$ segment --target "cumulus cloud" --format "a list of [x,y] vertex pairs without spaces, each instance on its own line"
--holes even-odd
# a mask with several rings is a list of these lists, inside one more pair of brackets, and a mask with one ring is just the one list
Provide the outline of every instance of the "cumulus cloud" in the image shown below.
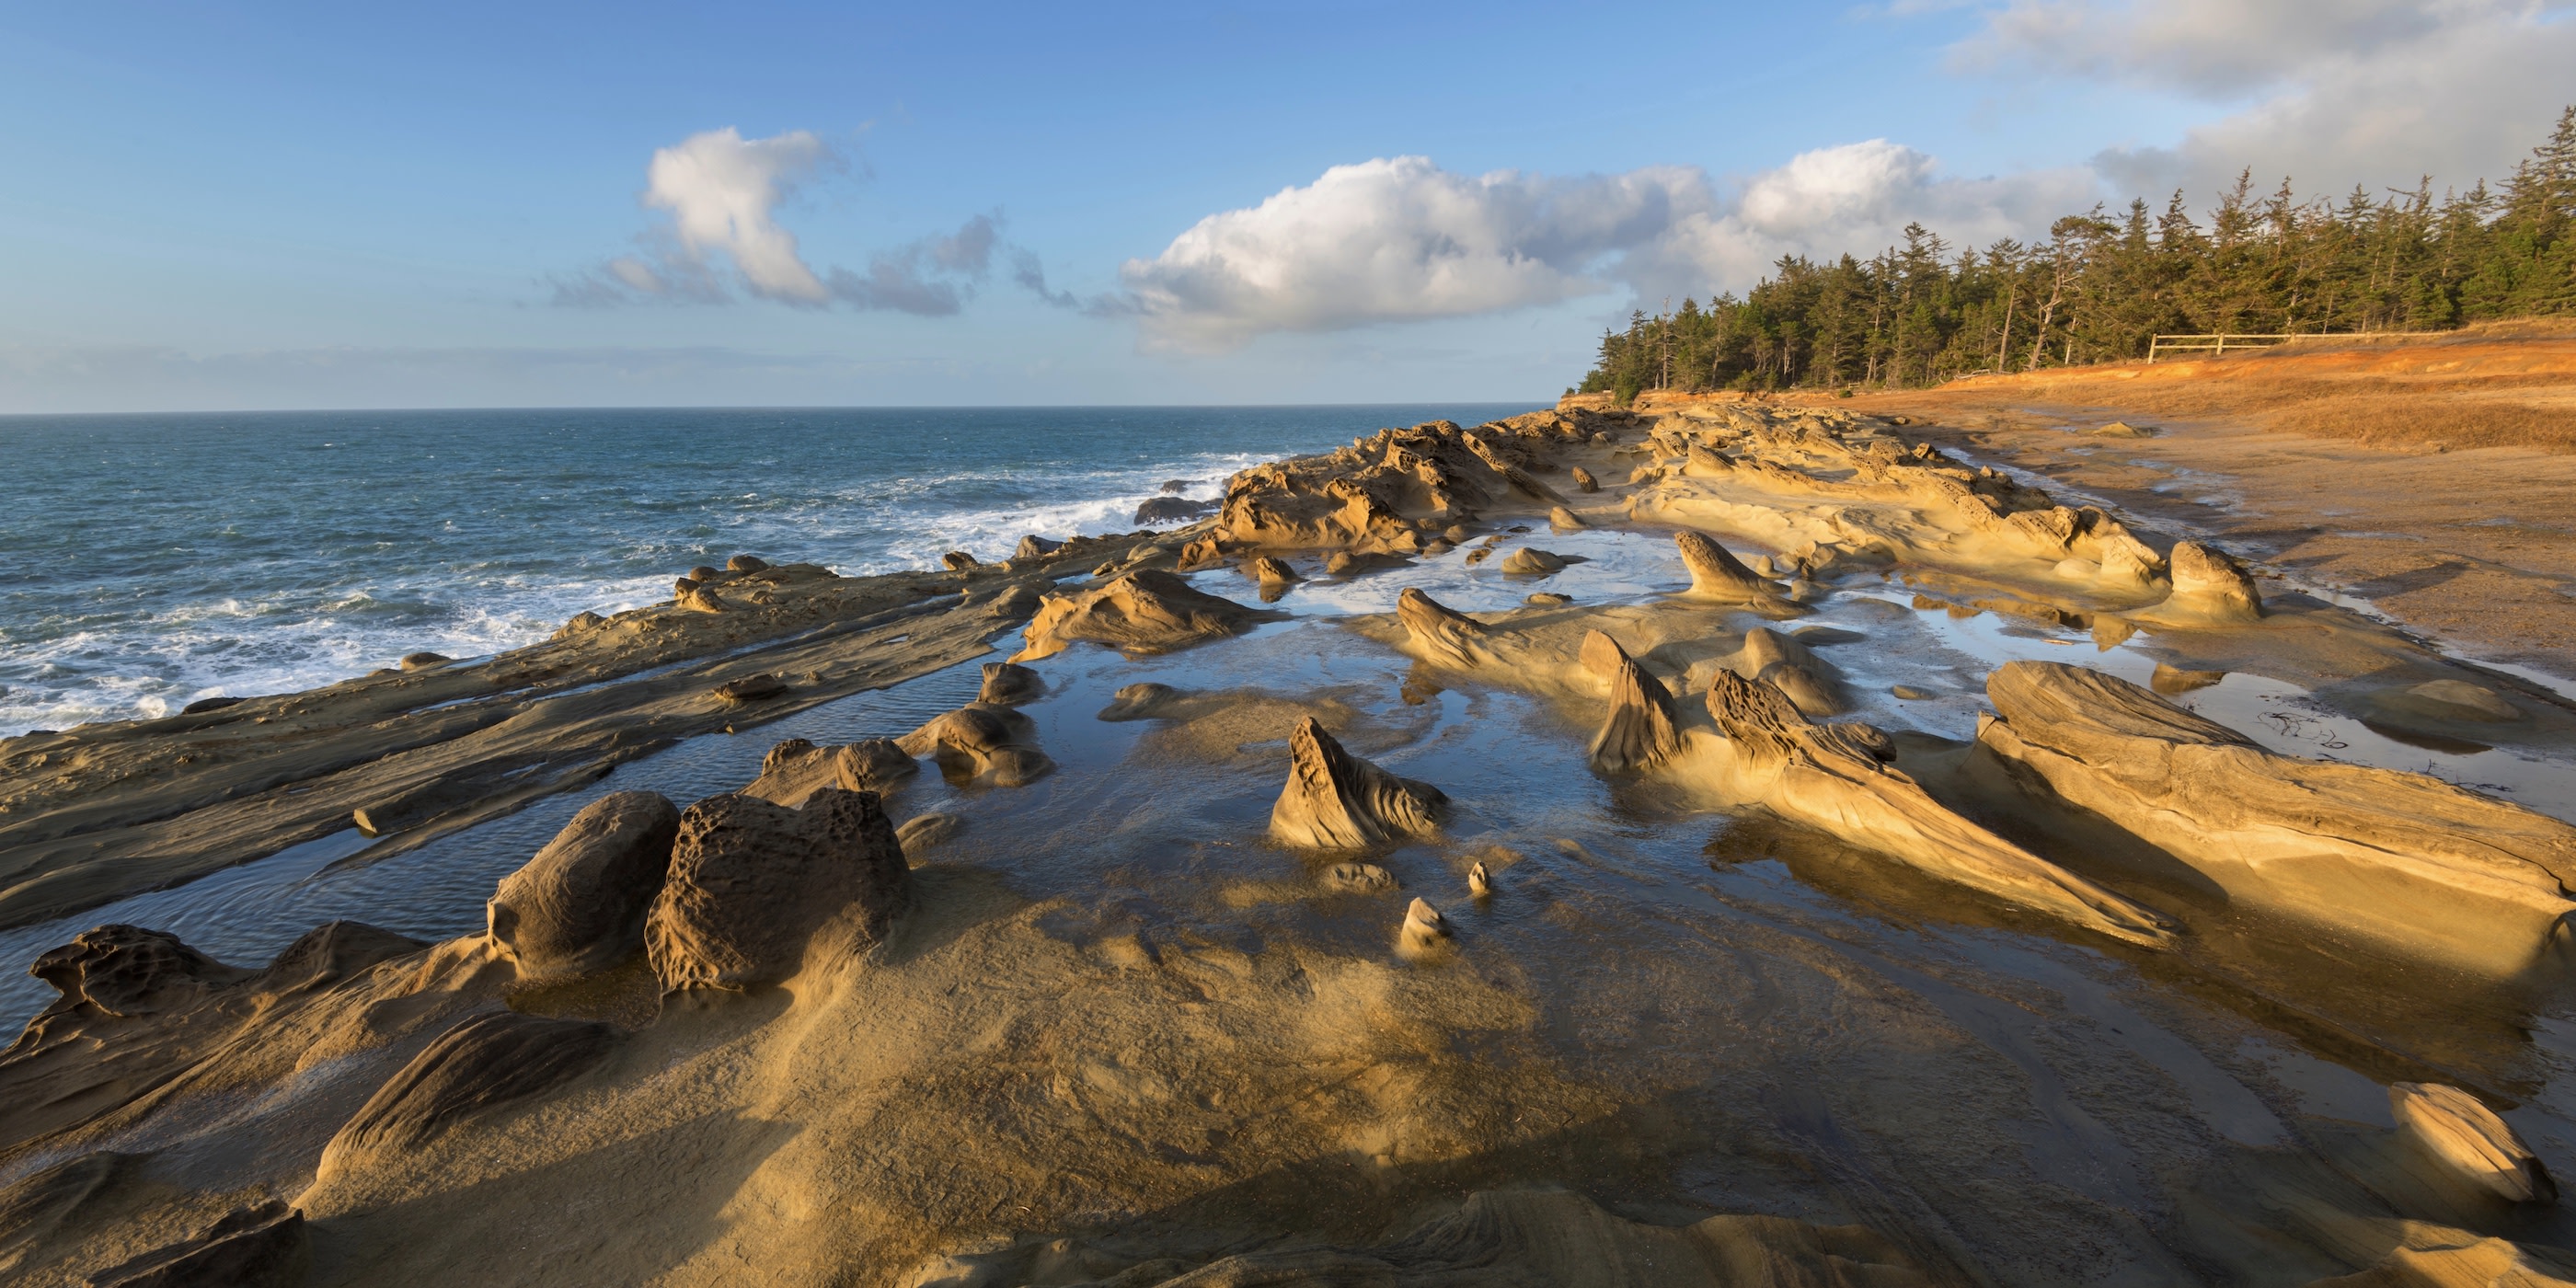
[[1508,171],[1467,177],[1414,155],[1334,167],[1311,185],[1286,189],[1256,206],[1209,215],[1174,239],[1156,258],[1130,260],[1122,270],[1126,294],[1091,304],[1092,312],[1127,312],[1139,317],[1148,347],[1201,351],[1232,349],[1267,331],[1315,332],[1543,305],[1628,285],[1642,294],[1705,294],[1748,286],[1782,254],[1868,253],[1894,239],[1907,219],[1919,219],[1958,239],[2024,233],[2093,200],[2091,174],[2077,169],[1980,180],[1946,178],[1933,158],[1883,139],[1812,151],[1728,189],[1693,167],[1652,167],[1617,175],[1559,178]]
[[2301,0],[2256,4],[2233,0],[2016,0],[1986,11],[1980,30],[1952,50],[1955,66],[1968,72],[2033,71],[2052,77],[2105,79],[2223,104],[2228,112],[2169,145],[2110,148],[2095,162],[2121,188],[2215,190],[2249,164],[2262,179],[2289,175],[2324,190],[2352,183],[2410,186],[2422,174],[2462,186],[2480,177],[2500,178],[2548,131],[2561,107],[2576,97],[2576,2],[2564,0]]
[[667,219],[639,238],[639,250],[553,281],[553,303],[571,307],[604,307],[652,301],[722,303],[744,295],[812,309],[833,305],[933,316],[956,315],[989,273],[1000,236],[998,215],[974,215],[952,234],[929,237],[871,256],[864,271],[834,266],[819,271],[804,259],[797,236],[778,221],[777,212],[802,186],[822,172],[847,169],[846,161],[817,136],[804,130],[748,140],[731,127],[701,133],[653,153],[641,202]]

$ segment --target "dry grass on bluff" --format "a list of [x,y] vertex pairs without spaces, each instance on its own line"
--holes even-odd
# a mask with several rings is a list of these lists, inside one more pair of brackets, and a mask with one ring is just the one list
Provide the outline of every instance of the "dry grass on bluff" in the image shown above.
[[2531,447],[2576,454],[2576,319],[2482,324],[2439,335],[2365,340],[2326,336],[2248,353],[1963,378],[1929,393],[1942,401],[2099,406],[2134,415],[2240,419],[2272,430],[2396,447]]

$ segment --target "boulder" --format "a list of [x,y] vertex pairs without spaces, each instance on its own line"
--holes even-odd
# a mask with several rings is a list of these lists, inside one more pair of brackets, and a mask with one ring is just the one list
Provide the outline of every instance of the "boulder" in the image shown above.
[[1195,519],[1217,510],[1219,503],[1215,501],[1197,501],[1174,495],[1163,495],[1150,498],[1140,504],[1135,512],[1133,520],[1139,526],[1185,521]]
[[2392,1113],[2398,1124],[2445,1170],[2496,1197],[2514,1203],[2553,1204],[2558,1194],[2547,1168],[2516,1132],[2476,1098],[2454,1086],[2397,1081],[2388,1088]]
[[427,651],[421,651],[404,655],[398,662],[399,668],[404,671],[421,670],[446,664],[454,660],[445,655]]
[[1434,836],[1447,808],[1447,798],[1437,788],[1395,775],[1348,753],[1312,716],[1301,719],[1289,738],[1291,761],[1287,782],[1274,807],[1269,832],[1286,844],[1313,848],[1357,849],[1409,836]]
[[2490,974],[2518,974],[2564,933],[2560,919],[2576,910],[2566,885],[2576,874],[2576,827],[2428,776],[2362,765],[2282,756],[2128,681],[2071,665],[2021,661],[1997,669],[1987,682],[1997,716],[1980,725],[1974,767],[1997,772],[2037,799],[2074,809],[2123,829],[2216,884],[2230,899],[2363,935],[2408,956],[2433,958]]
[[717,580],[723,576],[723,571],[708,565],[701,565],[691,569],[686,575],[686,579],[703,584]]
[[774,674],[763,672],[739,678],[718,686],[714,691],[716,697],[731,703],[748,703],[776,697],[787,692],[788,687],[782,679]]
[[88,1282],[96,1288],[288,1288],[303,1282],[310,1264],[310,1244],[303,1213],[281,1199],[234,1210],[194,1237],[129,1260],[91,1275]]
[[1009,705],[1030,701],[1042,695],[1045,689],[1044,679],[1035,670],[1008,662],[993,662],[982,665],[978,701],[986,704]]
[[1719,669],[1706,698],[1717,731],[1729,742],[1738,794],[1758,801],[1782,816],[1826,830],[1851,844],[1887,854],[1931,875],[2129,942],[2161,947],[2171,939],[2164,919],[2150,909],[2044,860],[1941,806],[1913,779],[1856,747],[1853,739],[1810,722],[1778,687]]
[[893,739],[869,737],[839,748],[832,753],[835,786],[843,790],[872,792],[885,796],[918,772],[918,760]]
[[677,606],[686,611],[709,613],[722,613],[728,611],[726,604],[710,589],[700,587],[679,594],[675,600]]
[[1566,567],[1566,561],[1553,553],[1531,547],[1519,547],[1507,554],[1499,565],[1505,573],[1525,575],[1550,575]]
[[1246,572],[1265,585],[1282,585],[1303,580],[1285,560],[1270,556],[1263,556],[1246,565]]
[[1671,695],[1659,679],[1648,673],[1605,633],[1595,630],[1585,635],[1580,658],[1586,669],[1598,674],[1607,671],[1611,686],[1611,708],[1590,746],[1591,764],[1602,771],[1615,773],[1648,767],[1663,761],[1680,748]]
[[1569,471],[1570,479],[1582,493],[1593,493],[1598,491],[1598,480],[1583,466],[1574,466]]
[[1472,863],[1466,875],[1466,882],[1471,895],[1479,900],[1490,897],[1494,890],[1494,883],[1489,869],[1485,861],[1479,860]]
[[655,972],[667,989],[706,987],[737,989],[784,980],[801,967],[810,938],[828,922],[847,913],[862,945],[881,940],[910,902],[910,871],[891,825],[874,793],[822,789],[795,811],[739,794],[720,794],[684,810],[666,881],[647,919],[646,944]]
[[1159,653],[1242,632],[1273,615],[1198,591],[1177,574],[1153,569],[1142,569],[1121,575],[1097,588],[1057,592],[1046,596],[1025,631],[1025,647],[1010,660],[1023,662],[1054,655],[1076,641],[1088,640],[1115,647],[1134,657]]
[[726,566],[727,571],[738,574],[754,573],[768,570],[770,566],[766,561],[748,554],[738,554],[728,559]]
[[1063,548],[1064,542],[1030,534],[1023,537],[1015,549],[1013,559],[1041,559]]
[[2169,558],[2172,592],[2161,608],[2164,615],[2222,622],[2255,620],[2262,615],[2261,598],[2253,578],[2234,557],[2214,547],[2192,540],[2176,544]]
[[187,715],[202,714],[227,708],[243,702],[246,698],[227,696],[216,696],[196,700],[184,705],[178,714]]
[[558,642],[594,631],[608,624],[609,619],[593,611],[584,611],[573,616],[550,637],[552,641]]
[[978,702],[938,716],[895,742],[901,751],[913,757],[933,756],[951,781],[991,786],[1020,787],[1052,771],[1056,766],[1037,746],[1035,721],[1009,707]]
[[1676,533],[1676,545],[1694,582],[1688,594],[1694,598],[1733,603],[1755,603],[1780,599],[1783,593],[1779,586],[1758,576],[1721,545],[1700,532],[1685,530]]
[[379,1160],[398,1161],[490,1110],[554,1089],[596,1066],[614,1046],[617,1032],[606,1024],[499,1011],[466,1018],[440,1035],[378,1089],[324,1146],[316,1179],[327,1180]]
[[973,555],[962,550],[953,550],[943,555],[942,562],[949,571],[966,571],[978,568],[980,564]]
[[1565,507],[1560,506],[1552,509],[1549,518],[1551,528],[1558,532],[1571,532],[1584,529],[1589,526],[1581,518]]
[[487,906],[487,932],[494,944],[515,960],[523,980],[574,978],[612,966],[641,950],[644,918],[662,885],[678,830],[679,810],[659,793],[633,791],[608,794],[584,807],[525,865],[501,880]]
[[1450,610],[1416,588],[1406,588],[1398,597],[1398,619],[1421,654],[1433,662],[1460,669],[1474,669],[1488,656],[1482,642],[1489,630],[1480,622]]

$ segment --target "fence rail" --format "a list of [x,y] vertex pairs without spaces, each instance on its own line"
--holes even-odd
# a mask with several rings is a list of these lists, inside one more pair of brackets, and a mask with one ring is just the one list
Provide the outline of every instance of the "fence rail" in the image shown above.
[[2444,334],[2440,332],[2317,332],[2313,333],[2230,333],[2183,335],[2153,334],[2146,360],[2151,365],[2162,352],[2185,351],[2206,351],[2220,356],[2230,348],[2269,348],[2287,341],[2307,339],[2367,339]]

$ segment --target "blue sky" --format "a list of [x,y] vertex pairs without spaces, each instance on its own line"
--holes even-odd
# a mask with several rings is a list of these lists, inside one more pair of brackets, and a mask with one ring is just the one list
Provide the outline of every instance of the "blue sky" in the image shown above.
[[294,406],[1312,402],[1547,397],[1578,375],[1600,327],[1639,302],[1742,286],[1776,253],[1870,252],[1910,215],[1968,242],[2028,231],[2081,204],[2185,187],[2199,203],[2242,163],[2316,190],[2501,175],[2576,94],[2576,46],[2563,4],[2021,0],[1899,4],[1871,6],[1194,4],[1087,12],[1072,6],[440,6],[0,5],[0,412]]

